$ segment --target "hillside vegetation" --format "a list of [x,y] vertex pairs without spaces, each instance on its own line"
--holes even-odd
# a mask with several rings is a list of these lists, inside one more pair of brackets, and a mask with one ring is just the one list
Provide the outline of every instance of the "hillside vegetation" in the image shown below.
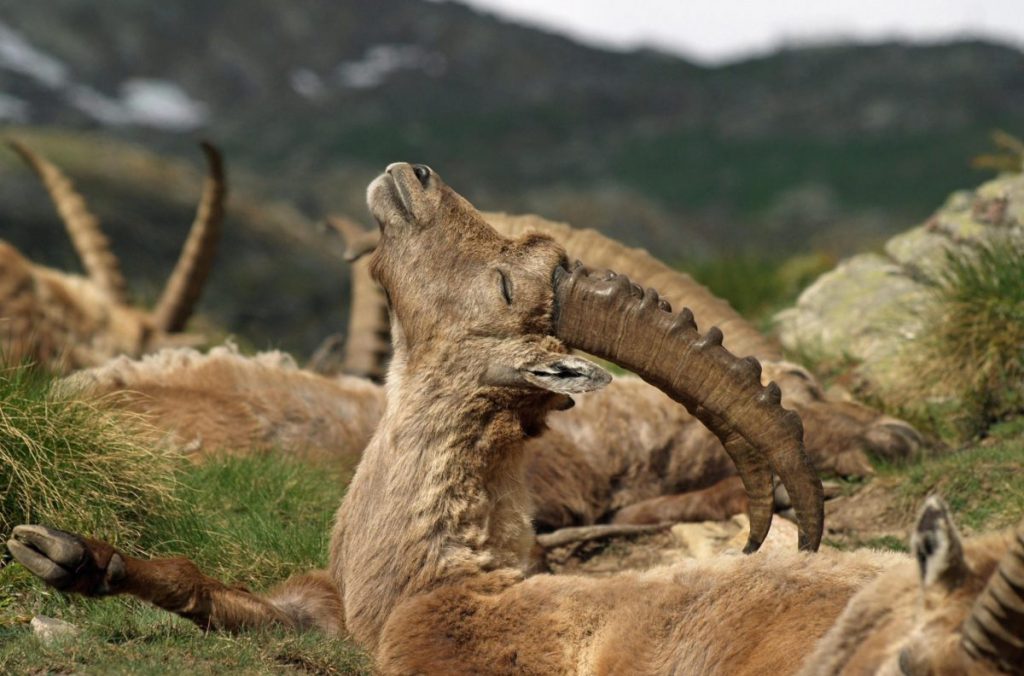
[[894,43],[803,47],[711,68],[653,51],[614,52],[580,45],[562,36],[507,22],[453,2],[343,0],[327,3],[312,0],[149,3],[74,0],[40,3],[0,0],[1,21],[33,56],[16,67],[0,62],[0,89],[13,99],[8,116],[26,123],[108,130],[190,159],[192,151],[181,138],[201,134],[222,144],[233,163],[266,178],[266,189],[316,217],[334,209],[363,214],[363,186],[387,163],[398,160],[427,162],[475,203],[492,210],[530,211],[574,222],[590,202],[602,205],[591,224],[627,242],[657,249],[670,259],[743,247],[790,252],[812,246],[838,249],[878,238],[922,217],[952,189],[976,182],[967,161],[982,146],[991,127],[1024,132],[1024,54],[1010,46],[968,41],[928,45]]

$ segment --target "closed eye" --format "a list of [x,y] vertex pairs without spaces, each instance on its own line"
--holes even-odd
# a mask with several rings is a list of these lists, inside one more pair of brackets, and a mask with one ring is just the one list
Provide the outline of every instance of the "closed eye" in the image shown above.
[[511,306],[513,301],[512,298],[512,287],[511,282],[505,272],[499,269],[497,272],[499,276],[501,293],[507,305]]

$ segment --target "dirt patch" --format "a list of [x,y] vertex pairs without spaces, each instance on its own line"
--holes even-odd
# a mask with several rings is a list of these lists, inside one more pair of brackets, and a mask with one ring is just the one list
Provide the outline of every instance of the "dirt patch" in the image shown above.
[[[702,559],[724,554],[740,554],[747,540],[749,525],[746,515],[737,515],[726,521],[671,524],[643,527],[628,532],[617,526],[598,526],[581,529],[566,529],[541,537],[535,555],[535,571],[603,576],[626,570],[642,570],[675,563],[685,559]],[[762,549],[797,549],[797,530],[795,524],[777,516]]]
[[[737,515],[726,521],[670,524],[638,527],[603,525],[565,529],[540,536],[534,552],[533,572],[567,573],[594,576],[610,575],[623,570],[644,570],[689,559],[702,559],[724,554],[740,554],[750,530],[746,515]],[[839,495],[839,487],[830,484],[825,505],[826,515],[823,547],[850,549],[867,546],[894,549],[903,548],[914,518],[913,506],[901,492],[899,478],[874,478],[853,494]],[[798,532],[794,523],[777,514],[762,549],[796,550]]]
[[887,546],[904,542],[913,523],[914,515],[913,507],[901,493],[899,478],[876,478],[852,495],[840,496],[826,502],[825,537],[829,544],[842,548],[855,548],[861,546]]

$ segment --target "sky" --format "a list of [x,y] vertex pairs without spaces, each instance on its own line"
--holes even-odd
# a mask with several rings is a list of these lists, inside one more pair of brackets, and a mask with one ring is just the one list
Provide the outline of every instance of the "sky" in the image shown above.
[[706,63],[721,63],[770,50],[781,45],[828,41],[839,38],[870,42],[895,37],[930,40],[968,35],[995,38],[1024,48],[1024,0],[458,0],[509,19],[567,34],[581,41],[598,46],[625,48],[647,45]]

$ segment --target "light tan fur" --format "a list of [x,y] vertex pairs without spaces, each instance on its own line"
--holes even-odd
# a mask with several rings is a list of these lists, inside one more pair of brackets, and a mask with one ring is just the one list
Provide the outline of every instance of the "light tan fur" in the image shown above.
[[204,145],[212,174],[206,183],[197,216],[181,256],[156,307],[152,312],[128,303],[117,260],[110,251],[94,217],[86,210],[84,202],[57,168],[19,143],[11,143],[42,178],[81,256],[89,276],[72,275],[32,263],[10,245],[0,240],[0,349],[5,362],[33,361],[60,373],[101,364],[118,355],[138,356],[164,347],[197,344],[201,339],[179,333],[197,300],[212,261],[222,217],[225,190],[220,157],[212,146]]
[[81,371],[63,380],[60,387],[94,398],[107,398],[109,405],[144,414],[157,430],[163,431],[166,441],[198,457],[218,450],[233,453],[272,450],[332,458],[354,466],[373,431],[383,410],[383,389],[368,380],[349,376],[325,377],[300,369],[289,355],[281,352],[265,352],[252,357],[243,356],[231,345],[213,348],[206,354],[183,348],[164,350],[137,360],[119,357],[98,368]]

